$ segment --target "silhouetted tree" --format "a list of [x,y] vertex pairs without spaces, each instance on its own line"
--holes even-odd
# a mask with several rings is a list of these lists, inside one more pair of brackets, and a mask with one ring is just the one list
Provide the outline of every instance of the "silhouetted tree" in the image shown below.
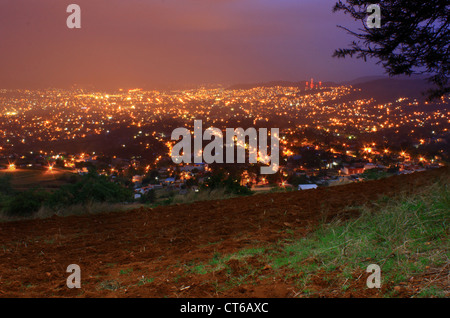
[[[355,56],[365,60],[369,57],[377,59],[383,66],[390,76],[396,75],[429,74],[431,82],[437,85],[437,89],[431,89],[427,92],[430,99],[438,98],[450,92],[449,80],[450,64],[450,32],[449,28],[450,22],[450,5],[448,0],[419,1],[401,0],[387,0],[383,1],[365,0],[339,0],[333,8],[333,12],[342,11],[349,14],[356,20],[362,21],[362,28],[355,32],[338,25],[357,38],[348,48],[336,50],[333,56],[338,57]],[[367,8],[371,4],[379,4],[381,11],[381,28],[369,28],[365,23],[368,17]]]

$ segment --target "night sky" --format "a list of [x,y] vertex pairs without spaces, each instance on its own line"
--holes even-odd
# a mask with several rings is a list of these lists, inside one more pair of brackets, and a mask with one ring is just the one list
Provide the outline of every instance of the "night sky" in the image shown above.
[[[335,26],[339,24],[355,29],[360,26],[344,13],[331,13],[335,0],[68,0],[0,0],[0,88],[54,87],[68,87],[73,84],[92,85],[101,88],[138,87],[157,87],[213,83],[230,84],[259,82],[277,80],[297,81],[312,78],[324,81],[347,81],[358,77],[384,74],[381,66],[360,60],[331,58],[334,49],[347,46],[354,38]],[[66,25],[66,8],[71,2],[81,6],[81,29],[68,29]]]

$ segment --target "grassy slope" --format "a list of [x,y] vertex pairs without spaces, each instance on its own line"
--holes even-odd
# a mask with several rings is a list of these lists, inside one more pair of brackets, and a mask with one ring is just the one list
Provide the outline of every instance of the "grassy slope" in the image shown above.
[[[294,238],[268,246],[243,250],[231,255],[215,255],[208,264],[192,264],[186,271],[192,275],[200,275],[210,272],[227,271],[229,280],[216,288],[221,291],[247,284],[257,284],[272,277],[282,277],[298,291],[295,296],[349,296],[351,291],[360,296],[362,287],[368,292],[365,281],[368,276],[365,271],[369,264],[378,264],[381,268],[381,276],[382,288],[369,296],[400,297],[448,297],[450,293],[450,252],[449,233],[450,211],[450,189],[446,179],[413,195],[381,200],[371,208],[363,207],[364,213],[359,218],[346,221],[336,221],[328,224],[324,224],[311,235],[300,239]],[[229,260],[237,260],[241,268],[238,275],[234,274]],[[354,284],[355,280],[360,280],[358,287]],[[251,262],[256,258],[259,262]],[[367,296],[363,291],[362,296]]]

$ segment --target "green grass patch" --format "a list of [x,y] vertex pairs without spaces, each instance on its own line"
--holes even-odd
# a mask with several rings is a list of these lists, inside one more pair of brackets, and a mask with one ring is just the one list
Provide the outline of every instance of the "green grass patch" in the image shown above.
[[145,277],[143,276],[139,279],[138,286],[141,286],[152,283],[154,280],[154,278],[149,277]]
[[[241,284],[245,282],[250,283],[257,277],[266,277],[261,268],[254,268],[251,264],[246,262],[246,258],[257,256],[261,264],[270,264],[272,276],[282,274],[284,278],[294,280],[295,284],[303,289],[303,295],[310,295],[305,291],[310,289],[311,276],[319,272],[328,273],[334,282],[344,292],[348,290],[354,274],[364,272],[369,264],[378,264],[381,268],[382,287],[388,296],[395,284],[408,281],[411,277],[425,272],[431,267],[437,267],[449,264],[450,254],[449,232],[450,212],[450,194],[449,183],[444,180],[418,190],[413,194],[404,195],[393,198],[383,197],[370,207],[361,207],[362,215],[357,218],[344,221],[337,220],[330,223],[324,223],[308,236],[298,239],[289,239],[264,247],[244,249],[229,255],[214,254],[210,261],[205,264],[197,264],[190,271],[202,274],[226,269],[230,277],[224,286],[218,286],[221,290]],[[432,284],[418,293],[422,297],[440,297],[444,292]],[[242,268],[242,275],[234,275],[226,264],[233,259],[238,259]]]
[[119,274],[124,275],[128,275],[133,272],[133,269],[131,268],[126,268],[128,269],[123,269],[119,271]]
[[450,246],[448,237],[450,216],[450,192],[447,183],[438,183],[415,194],[387,200],[376,208],[364,208],[364,213],[359,218],[343,222],[337,221],[330,224],[324,224],[312,234],[293,243],[285,244],[280,252],[267,255],[274,268],[289,268],[296,272],[311,274],[321,269],[330,272],[337,271],[342,278],[350,278],[352,273],[357,270],[365,270],[369,264],[378,264],[382,271],[382,282],[398,283],[405,281],[415,274],[425,271],[427,266],[438,266],[448,263]]
[[443,298],[446,296],[444,291],[442,289],[432,286],[431,287],[427,287],[422,290],[419,294],[418,296],[424,298],[432,298],[430,297],[437,298]]

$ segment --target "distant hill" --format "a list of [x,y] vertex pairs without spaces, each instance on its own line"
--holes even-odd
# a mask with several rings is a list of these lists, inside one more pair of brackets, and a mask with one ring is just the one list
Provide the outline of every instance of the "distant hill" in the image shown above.
[[[350,99],[359,98],[374,98],[379,102],[393,101],[401,97],[408,97],[412,99],[424,100],[427,96],[423,94],[429,89],[433,87],[426,79],[425,77],[415,77],[411,78],[406,76],[392,78],[381,76],[364,76],[351,81],[343,82],[338,84],[334,82],[322,82],[322,87],[331,87],[341,85],[350,85],[353,87],[362,90],[349,95]],[[283,81],[275,81],[255,83],[239,84],[233,85],[227,88],[229,90],[244,90],[259,87],[273,87],[277,86],[286,87],[297,87],[301,89],[305,89],[306,80],[293,82],[294,81]]]
[[346,85],[356,85],[372,81],[376,80],[387,79],[387,77],[385,76],[363,76],[365,77],[360,77],[352,80],[350,81],[346,81],[339,84]]
[[359,84],[353,85],[354,88],[361,89],[361,91],[354,94],[359,98],[374,98],[379,102],[391,101],[403,97],[415,98],[421,100],[427,98],[424,94],[429,89],[433,87],[427,80],[423,79],[411,79],[413,80],[385,78],[385,79],[370,80]]

